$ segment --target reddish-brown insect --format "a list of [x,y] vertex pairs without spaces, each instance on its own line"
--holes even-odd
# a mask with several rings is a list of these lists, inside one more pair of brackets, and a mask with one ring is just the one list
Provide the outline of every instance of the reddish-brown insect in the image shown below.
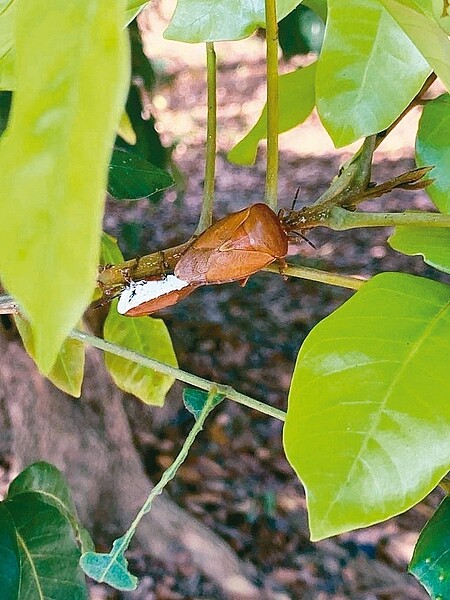
[[145,280],[133,281],[121,292],[117,308],[118,312],[123,315],[136,317],[149,315],[159,310],[173,305],[188,295],[198,287],[171,275],[161,278],[154,278]]
[[175,267],[174,273],[178,278],[195,285],[214,284],[243,280],[276,260],[283,261],[288,249],[288,237],[277,216],[266,204],[258,203],[219,220],[200,235],[184,253]]

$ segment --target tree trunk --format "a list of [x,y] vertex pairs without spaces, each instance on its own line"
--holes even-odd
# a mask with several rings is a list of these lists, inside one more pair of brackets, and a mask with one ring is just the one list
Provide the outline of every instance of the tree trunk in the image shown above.
[[[10,445],[17,471],[38,460],[45,460],[54,464],[64,473],[70,485],[81,519],[91,532],[100,531],[108,538],[122,534],[129,525],[144,502],[152,485],[145,473],[139,456],[133,444],[129,423],[123,407],[124,394],[112,383],[104,367],[102,358],[96,350],[88,349],[82,397],[78,400],[66,395],[41,376],[18,340],[7,340],[3,335],[0,339],[2,360],[0,364],[0,418],[3,432],[0,447],[4,453]],[[263,594],[251,581],[252,575],[227,544],[207,528],[180,508],[165,494],[156,499],[151,511],[142,521],[134,540],[144,551],[168,563],[176,550],[187,550],[196,566],[223,589],[229,598],[244,599],[263,598]]]

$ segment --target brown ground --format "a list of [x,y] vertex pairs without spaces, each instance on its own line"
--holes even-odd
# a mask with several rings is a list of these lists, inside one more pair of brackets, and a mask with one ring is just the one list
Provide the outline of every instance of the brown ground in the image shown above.
[[[303,491],[286,460],[281,445],[281,423],[228,401],[216,410],[169,490],[174,499],[224,538],[242,557],[255,565],[261,574],[271,574],[289,598],[323,600],[424,599],[428,596],[405,571],[417,534],[441,497],[438,491],[406,514],[381,525],[314,544],[309,541]],[[200,289],[178,305],[162,313],[172,335],[181,367],[212,380],[230,384],[249,395],[285,409],[286,396],[297,351],[310,329],[351,295],[349,291],[302,280],[287,280],[271,274],[257,274],[244,289],[235,284]],[[170,191],[158,206],[145,201],[113,208],[105,222],[109,232],[120,236],[123,220],[133,221],[142,227],[141,254],[184,241],[194,230],[201,200],[204,163],[205,101],[203,45],[189,46],[161,40],[161,27],[173,2],[153,6],[140,22],[147,28],[146,43],[150,57],[162,61],[165,73],[172,75],[172,84],[160,86],[152,102],[164,143],[177,145],[173,155],[187,182],[183,201],[176,201],[176,192]],[[227,162],[225,153],[253,123],[264,100],[264,66],[262,41],[255,37],[244,42],[217,45],[219,64],[218,94],[220,122],[216,217],[262,200],[264,184],[264,159],[261,152],[255,168],[239,168]],[[291,261],[326,270],[369,276],[382,271],[406,270],[435,278],[436,273],[419,259],[403,257],[386,246],[386,229],[334,233],[323,229],[309,235],[317,250],[303,243]],[[280,205],[289,206],[296,189],[300,185],[300,203],[309,203],[325,189],[352,148],[336,151],[315,115],[303,127],[280,137]],[[186,562],[186,557],[176,555],[172,565],[155,564],[144,556],[135,556],[135,565],[143,581],[138,591],[132,594],[109,593],[99,587],[92,589],[94,598],[122,598],[132,600],[172,600],[186,598],[221,598],[220,593]],[[155,481],[175,456],[193,421],[181,406],[173,409],[173,419],[151,431],[141,431],[136,434],[150,477]],[[377,155],[374,179],[380,182],[412,167],[414,125],[418,115],[414,112],[383,145]],[[374,210],[424,209],[431,207],[423,192],[397,192],[373,203]],[[290,70],[294,63],[281,65],[283,70]]]

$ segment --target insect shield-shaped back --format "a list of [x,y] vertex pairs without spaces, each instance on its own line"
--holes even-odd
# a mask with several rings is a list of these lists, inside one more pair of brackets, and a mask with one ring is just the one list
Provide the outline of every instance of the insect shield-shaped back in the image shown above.
[[123,315],[136,317],[149,315],[159,310],[173,305],[196,289],[197,285],[193,285],[172,275],[168,275],[167,277],[136,281],[132,281],[121,293],[117,307],[118,312]]
[[286,256],[288,248],[288,238],[276,214],[265,204],[259,203],[219,220],[197,238],[181,257],[174,270],[176,276],[192,284],[217,284],[243,280],[278,259],[282,259]]

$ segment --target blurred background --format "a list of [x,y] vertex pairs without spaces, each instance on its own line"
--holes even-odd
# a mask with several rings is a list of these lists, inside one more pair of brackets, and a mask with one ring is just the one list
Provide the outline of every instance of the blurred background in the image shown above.
[[[309,541],[305,501],[302,486],[283,455],[281,422],[226,400],[214,411],[168,491],[177,504],[212,530],[247,564],[254,567],[262,598],[320,600],[426,600],[427,594],[406,571],[417,536],[443,496],[437,491],[405,514],[380,525],[315,543]],[[165,193],[135,202],[108,201],[104,229],[116,237],[127,259],[185,242],[196,228],[202,197],[206,120],[205,47],[164,40],[163,35],[175,6],[175,0],[153,0],[131,28],[134,73],[127,108],[139,141],[136,146],[121,145],[171,172],[177,184]],[[241,288],[237,283],[200,288],[181,303],[159,313],[169,328],[181,368],[226,385],[285,410],[289,385],[298,350],[311,328],[351,296],[349,290],[260,272]],[[263,31],[241,41],[216,44],[218,67],[218,145],[215,218],[264,200],[265,150],[263,143],[254,167],[239,167],[227,161],[226,154],[256,122],[265,101],[265,51]],[[384,271],[400,270],[435,278],[437,273],[418,258],[401,256],[385,244],[390,230],[355,230],[338,233],[319,228],[307,235],[315,247],[304,242],[290,248],[290,263],[365,277]],[[298,206],[311,203],[326,189],[344,161],[351,156],[359,144],[336,150],[314,112],[302,126],[280,136],[279,206],[289,208],[299,187]],[[205,599],[226,600],[222,590],[197,569],[185,552],[174,552],[171,562],[160,561],[141,550],[131,552],[131,568],[142,580],[136,592],[121,593],[97,584],[90,588],[94,600],[158,600]],[[135,398],[124,401],[133,427],[133,438],[149,477],[154,483],[173,460],[192,425],[192,418],[181,404],[181,386],[175,384],[164,409],[142,407]],[[311,11],[301,6],[280,24],[280,73],[312,63],[320,49],[324,23]],[[414,140],[420,109],[415,108],[383,143],[376,154],[373,178],[377,183],[413,168]],[[365,209],[386,211],[432,209],[424,191],[399,191],[361,206]],[[271,592],[263,590],[269,579]]]

